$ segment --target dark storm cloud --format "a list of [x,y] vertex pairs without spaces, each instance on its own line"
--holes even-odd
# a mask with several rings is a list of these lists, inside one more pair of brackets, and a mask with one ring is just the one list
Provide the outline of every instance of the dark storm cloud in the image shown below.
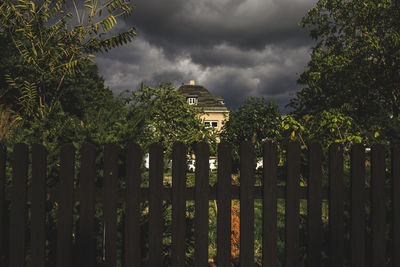
[[290,98],[289,94],[298,88],[296,73],[301,73],[309,57],[311,41],[306,32],[297,23],[314,4],[315,0],[169,0],[137,0],[135,9],[131,18],[119,23],[118,29],[123,29],[135,25],[139,36],[131,44],[114,50],[97,58],[101,72],[105,76],[106,82],[113,90],[118,91],[129,88],[134,90],[142,82],[154,85],[163,81],[171,81],[176,87],[192,79],[208,88],[211,92],[224,98],[229,107],[238,107],[247,96],[263,96],[269,100],[275,100],[282,108]]

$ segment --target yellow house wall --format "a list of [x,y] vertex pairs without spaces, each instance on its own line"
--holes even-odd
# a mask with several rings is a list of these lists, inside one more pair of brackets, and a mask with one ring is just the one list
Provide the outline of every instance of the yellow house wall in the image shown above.
[[224,121],[229,119],[229,113],[227,112],[212,112],[208,113],[206,112],[199,117],[204,121],[218,121],[218,131],[220,131],[223,125],[223,123]]

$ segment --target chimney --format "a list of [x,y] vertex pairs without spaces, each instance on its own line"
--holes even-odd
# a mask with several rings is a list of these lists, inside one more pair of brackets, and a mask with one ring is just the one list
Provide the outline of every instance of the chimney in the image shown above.
[[189,85],[194,86],[195,85],[195,81],[194,80],[190,80]]

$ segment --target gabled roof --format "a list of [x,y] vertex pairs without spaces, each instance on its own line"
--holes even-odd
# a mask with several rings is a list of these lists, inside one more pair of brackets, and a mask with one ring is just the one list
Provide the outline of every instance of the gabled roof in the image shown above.
[[208,110],[213,110],[218,111],[216,110],[226,111],[228,110],[225,105],[222,98],[218,96],[215,96],[208,91],[207,89],[202,86],[198,85],[183,85],[176,90],[186,98],[193,97],[197,98],[197,103],[196,107],[197,107]]

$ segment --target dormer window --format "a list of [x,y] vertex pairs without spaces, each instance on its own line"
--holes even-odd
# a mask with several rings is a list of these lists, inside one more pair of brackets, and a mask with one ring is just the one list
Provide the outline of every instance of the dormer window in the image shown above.
[[197,98],[195,97],[188,97],[187,100],[188,104],[191,105],[197,105]]

